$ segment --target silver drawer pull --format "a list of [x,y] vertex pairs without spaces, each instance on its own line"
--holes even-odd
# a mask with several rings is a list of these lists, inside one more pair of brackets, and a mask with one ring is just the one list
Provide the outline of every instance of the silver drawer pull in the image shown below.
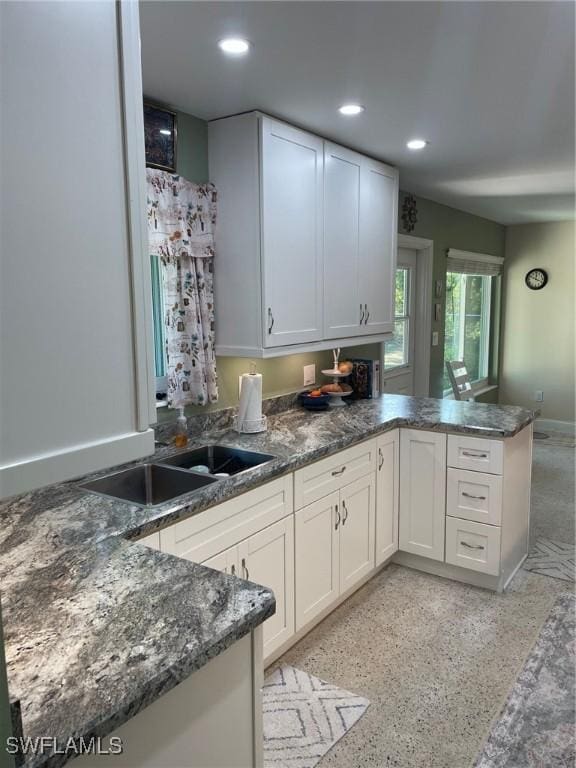
[[235,575],[236,573],[236,568],[235,564],[232,564],[231,567],[231,575]]
[[365,303],[365,319],[364,324],[367,325],[370,315],[370,314],[367,303],[366,305]]
[[341,520],[339,511],[338,506],[338,504],[335,505],[336,519],[335,526],[335,530],[338,530],[339,525]]
[[345,464],[340,470],[335,470],[331,472],[332,476],[338,476],[343,474],[346,469],[346,468]]
[[380,460],[378,469],[380,472],[382,468],[384,463],[384,457],[381,448],[379,448],[378,451]]
[[348,517],[348,511],[344,500],[342,501],[342,505],[344,512],[344,514],[342,520],[342,525],[344,526]]
[[246,558],[242,558],[241,564],[242,566],[243,571],[245,575],[245,579],[249,581],[249,571],[246,564]]
[[462,451],[462,455],[465,456],[475,458],[488,458],[488,454],[486,453],[471,452],[467,451]]
[[268,311],[268,334],[271,334],[274,326],[274,317],[271,309],[269,306]]
[[364,322],[364,312],[362,304],[360,304],[360,324],[362,325]]
[[473,545],[466,543],[468,542],[461,541],[460,544],[465,547],[469,549],[476,550],[483,550],[486,548],[482,545]]
[[462,495],[463,496],[467,498],[479,500],[486,500],[486,496],[481,496],[470,494],[464,491],[463,490]]

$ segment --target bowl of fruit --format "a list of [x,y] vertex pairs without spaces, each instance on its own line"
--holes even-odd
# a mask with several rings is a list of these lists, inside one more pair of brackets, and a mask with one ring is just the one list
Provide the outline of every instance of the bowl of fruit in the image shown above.
[[323,391],[319,388],[300,393],[299,398],[302,406],[306,409],[312,411],[322,411],[328,409],[331,396],[328,394],[321,392]]

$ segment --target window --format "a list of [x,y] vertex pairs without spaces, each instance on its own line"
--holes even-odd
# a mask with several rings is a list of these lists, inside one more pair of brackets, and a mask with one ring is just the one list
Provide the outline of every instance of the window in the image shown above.
[[387,371],[410,364],[409,345],[409,330],[411,295],[411,270],[406,267],[401,267],[396,270],[395,291],[395,316],[393,337],[384,344],[384,370]]
[[[447,271],[446,280],[446,304],[444,360],[463,360],[466,365],[471,381],[477,383],[488,380],[489,368],[490,328],[491,293],[492,289],[492,276]],[[444,390],[451,393],[450,383],[445,371],[444,376]]]

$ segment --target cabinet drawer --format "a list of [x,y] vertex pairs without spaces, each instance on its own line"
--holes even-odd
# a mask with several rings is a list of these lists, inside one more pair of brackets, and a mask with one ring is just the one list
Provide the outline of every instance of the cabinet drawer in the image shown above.
[[446,518],[446,563],[491,575],[499,576],[500,566],[500,551],[501,529],[497,527],[451,517]]
[[288,515],[293,511],[292,478],[290,474],[195,515],[160,531],[161,550],[196,562],[203,562]]
[[447,469],[447,515],[471,521],[493,525],[500,525],[502,513],[502,477],[498,475],[493,475],[465,470],[451,468]]
[[369,440],[344,450],[296,471],[294,475],[294,503],[295,509],[299,509],[333,492],[376,469],[376,440]]
[[451,467],[494,474],[503,474],[503,441],[491,440],[463,435],[448,435],[448,466]]

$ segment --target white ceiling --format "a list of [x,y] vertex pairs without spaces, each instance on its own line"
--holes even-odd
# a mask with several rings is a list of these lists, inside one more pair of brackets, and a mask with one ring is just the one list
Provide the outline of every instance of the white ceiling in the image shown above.
[[[571,2],[209,2],[146,1],[141,4],[144,94],[206,120],[258,108],[398,166],[402,189],[504,223],[562,220],[574,216],[574,47],[575,5]],[[254,44],[251,53],[242,59],[224,57],[215,44],[226,35],[243,35]],[[336,107],[351,100],[367,106],[360,117],[340,117]],[[430,147],[416,154],[405,149],[406,140],[415,136],[429,139]]]

